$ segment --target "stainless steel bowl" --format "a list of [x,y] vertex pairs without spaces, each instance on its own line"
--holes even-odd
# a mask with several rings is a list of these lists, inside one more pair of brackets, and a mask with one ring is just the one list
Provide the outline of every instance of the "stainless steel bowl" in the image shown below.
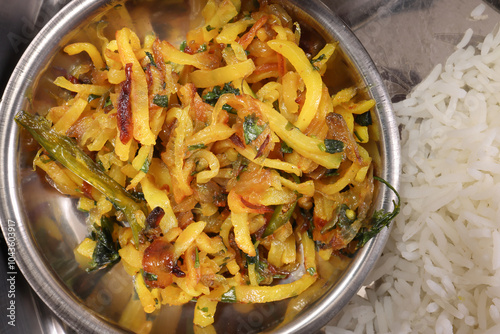
[[[78,332],[119,333],[128,331],[118,324],[127,300],[131,298],[133,291],[130,279],[118,265],[109,273],[86,273],[80,269],[74,257],[73,250],[86,234],[85,215],[76,210],[75,201],[60,194],[47,184],[42,174],[32,172],[31,160],[35,152],[29,140],[21,140],[19,130],[13,119],[17,111],[43,109],[50,69],[65,61],[60,51],[62,45],[73,39],[78,39],[82,27],[87,26],[105,14],[112,16],[113,6],[118,2],[106,0],[73,0],[46,25],[29,46],[12,75],[0,104],[0,198],[1,226],[5,236],[9,231],[9,221],[14,222],[17,264],[33,288],[47,305],[62,319]],[[389,229],[385,229],[357,253],[345,270],[307,298],[301,295],[294,300],[251,306],[232,305],[221,307],[216,318],[216,327],[219,333],[272,331],[282,333],[312,332],[325,325],[357,292],[382,251],[389,234]],[[389,98],[375,66],[361,44],[349,29],[330,9],[334,2],[315,0],[277,1],[283,4],[295,19],[305,23],[315,31],[311,33],[328,41],[337,40],[345,55],[346,66],[351,66],[359,73],[352,80],[361,80],[367,88],[368,94],[376,100],[377,117],[375,123],[380,129],[381,139],[377,146],[380,154],[377,164],[377,174],[397,188],[399,183],[400,159],[398,132]],[[164,307],[153,323],[152,332],[190,332],[193,304],[182,307]],[[191,5],[195,2],[163,1],[153,15],[163,26],[165,36],[159,37],[172,39],[177,36],[168,36],[168,24],[174,22],[190,22],[201,7]],[[393,210],[394,194],[385,187],[379,187],[374,202],[374,209]],[[136,316],[146,317],[139,308]],[[288,306],[289,315],[283,317]]]

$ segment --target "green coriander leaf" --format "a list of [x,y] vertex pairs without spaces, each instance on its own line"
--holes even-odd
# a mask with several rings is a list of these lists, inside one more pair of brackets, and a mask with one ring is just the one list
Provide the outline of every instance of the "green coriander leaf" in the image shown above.
[[228,303],[233,303],[237,302],[236,292],[235,291],[235,287],[230,288],[228,291],[221,295],[221,302]]
[[237,110],[232,107],[228,104],[224,104],[221,108],[229,113],[233,114],[237,114]]
[[114,224],[109,218],[102,216],[100,226],[96,224],[90,236],[92,240],[96,241],[96,245],[94,249],[90,266],[87,270],[89,272],[95,270],[102,269],[109,266],[110,267],[120,261],[120,256],[118,252],[119,244],[113,241],[112,234],[113,234]]
[[100,98],[100,96],[95,94],[90,94],[88,97],[87,101],[90,103],[92,101],[96,99]]
[[187,45],[187,41],[183,41],[181,44],[179,50],[180,48],[180,51],[184,52],[185,49]]
[[[199,268],[200,266],[199,253],[198,248],[195,248],[195,261],[194,268]],[[204,312],[206,312],[205,310]],[[208,312],[208,309],[207,310]]]
[[355,115],[354,119],[356,123],[362,126],[367,126],[372,125],[373,122],[372,121],[371,113],[372,112],[368,111],[362,114]]
[[319,67],[318,67],[314,64],[321,61],[326,58],[325,54],[322,54],[318,57],[310,60],[311,65],[313,66],[314,70],[319,70]]
[[160,107],[167,108],[169,102],[168,95],[162,95],[156,94],[153,99],[153,103]]
[[144,162],[141,168],[140,167],[140,171],[145,172],[143,173],[148,173],[151,162],[151,161],[148,157]]
[[203,149],[207,147],[202,143],[199,144],[191,145],[188,146],[188,150],[191,151],[192,151],[199,149]]
[[324,141],[325,147],[325,151],[328,153],[332,153],[330,154],[342,152],[344,149],[344,143],[341,141],[333,139],[325,139]]
[[142,269],[140,270],[144,278],[145,279],[149,281],[157,281],[158,278],[157,275],[147,272]]
[[107,97],[106,101],[104,105],[104,109],[105,108],[109,106],[112,106],[112,103],[110,98],[108,95],[108,99]]
[[208,92],[204,95],[202,97],[205,102],[213,106],[215,106],[216,103],[220,97],[224,94],[229,94],[240,95],[240,91],[238,88],[234,88],[231,84],[232,83],[225,83],[224,86],[214,86],[213,90]]
[[207,46],[206,44],[202,44],[199,48],[197,52],[198,52],[198,53],[207,51]]
[[153,55],[149,52],[146,51],[145,53],[149,59],[152,66],[157,67],[157,66],[154,59]]
[[282,141],[281,144],[281,152],[284,153],[293,153],[293,149],[289,146],[288,145],[286,142]]
[[243,124],[243,128],[245,140],[245,142],[247,145],[254,140],[264,131],[265,127],[257,124],[258,120],[258,119],[254,114],[246,116],[245,117]]
[[307,269],[307,272],[312,276],[314,276],[316,272],[316,269],[313,267],[311,267]]

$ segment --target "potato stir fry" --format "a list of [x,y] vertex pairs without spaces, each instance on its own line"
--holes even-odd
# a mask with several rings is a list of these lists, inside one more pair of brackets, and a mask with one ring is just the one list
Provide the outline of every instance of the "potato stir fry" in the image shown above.
[[[297,296],[318,280],[320,262],[352,253],[389,222],[396,213],[370,213],[374,184],[372,157],[367,147],[378,139],[378,130],[371,125],[375,101],[367,98],[363,87],[350,86],[333,92],[324,82],[324,74],[338,56],[337,43],[327,43],[314,55],[301,48],[301,28],[279,5],[231,0],[209,0],[203,11],[204,25],[190,31],[180,46],[161,40],[152,31],[141,37],[128,25],[110,34],[102,21],[97,27],[96,43],[72,43],[63,49],[69,56],[86,58],[68,75],[57,77],[53,84],[68,94],[44,116],[20,112],[15,120],[28,130],[42,147],[35,158],[34,165],[45,172],[60,192],[78,198],[78,209],[88,212],[89,235],[75,250],[88,259],[87,271],[108,268],[120,261],[132,278],[144,312],[153,313],[164,305],[179,305],[196,301],[194,324],[203,327],[212,324],[218,303],[266,303]],[[293,272],[296,279],[285,281]],[[126,18],[126,7],[120,9]]]

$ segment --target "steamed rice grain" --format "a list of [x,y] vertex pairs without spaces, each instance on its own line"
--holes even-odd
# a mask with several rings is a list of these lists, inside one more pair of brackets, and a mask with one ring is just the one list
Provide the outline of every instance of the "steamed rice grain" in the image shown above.
[[[402,209],[394,224],[386,249],[366,282],[366,288],[348,304],[327,327],[328,333],[500,333],[500,55],[500,33],[496,31],[488,35],[477,47],[469,45],[473,32],[470,28],[444,65],[437,65],[404,101],[394,105],[398,120],[402,127],[402,164],[401,189]],[[471,15],[476,18],[481,16],[484,10],[483,6],[478,6]]]

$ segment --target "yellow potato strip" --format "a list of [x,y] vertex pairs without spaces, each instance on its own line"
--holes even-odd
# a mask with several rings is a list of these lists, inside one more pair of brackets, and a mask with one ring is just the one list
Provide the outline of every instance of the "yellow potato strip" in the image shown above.
[[196,240],[196,244],[198,248],[202,251],[210,254],[214,254],[219,252],[225,249],[225,247],[221,237],[215,237],[211,238],[204,232],[200,234]]
[[169,61],[176,64],[185,65],[190,65],[196,68],[206,70],[210,68],[208,63],[202,58],[202,54],[197,53],[192,55],[181,51],[168,42],[162,41],[160,46],[161,50],[163,56],[165,61]]
[[178,226],[177,219],[173,211],[170,201],[166,192],[162,190],[157,188],[153,182],[150,176],[146,176],[141,180],[141,184],[144,196],[151,209],[153,209],[156,207],[161,207],[165,213],[160,222],[160,227],[163,233],[167,233],[170,229]]
[[255,70],[255,66],[252,60],[248,58],[248,60],[236,64],[228,65],[211,70],[198,70],[190,73],[189,77],[191,81],[196,87],[201,88],[206,88],[214,86],[221,86],[226,83],[234,81],[248,76]]
[[304,256],[304,263],[306,271],[305,275],[309,275],[317,277],[318,276],[316,268],[316,263],[315,256],[316,258],[315,246],[314,241],[309,237],[307,232],[303,232],[301,236],[302,237],[302,241]]
[[217,43],[225,44],[229,44],[235,41],[241,33],[245,32],[247,28],[255,23],[255,20],[251,19],[244,19],[233,23],[229,23],[225,25],[222,30],[215,39]]
[[51,160],[48,156],[44,155],[33,160],[35,165],[45,171],[49,177],[53,180],[58,190],[65,194],[73,196],[81,196],[80,188],[64,171],[56,162]]
[[135,34],[127,28],[119,30],[116,34],[116,39],[120,56],[123,66],[129,63],[132,63],[132,73],[131,94],[130,98],[131,102],[133,125],[133,134],[135,139],[143,145],[154,145],[156,141],[155,137],[150,128],[149,121],[149,112],[148,89],[146,77],[141,65],[136,57],[132,48],[131,41],[133,41]]
[[185,143],[188,147],[192,145],[203,144],[206,146],[211,143],[228,139],[231,135],[235,133],[235,130],[231,128],[225,124],[217,123],[204,128],[193,135],[186,138]]
[[90,57],[94,65],[97,70],[101,70],[105,68],[105,65],[100,54],[100,53],[94,45],[90,43],[75,43],[68,45],[64,48],[64,52],[70,55],[74,55],[82,52],[86,52]]
[[238,152],[246,158],[255,163],[262,166],[275,169],[282,170],[286,172],[294,174],[301,177],[302,173],[301,170],[296,166],[287,162],[276,159],[262,158],[255,159],[256,152],[250,147],[248,146],[244,149],[238,147],[234,147]]
[[139,273],[135,275],[134,283],[134,287],[138,295],[145,312],[147,313],[151,313],[157,308],[155,307],[156,303],[155,300],[148,288],[146,286],[143,278],[141,273]]
[[270,129],[284,141],[292,148],[304,157],[309,159],[329,169],[334,169],[338,168],[342,160],[342,153],[331,154],[326,152],[321,151],[320,147],[324,142],[316,138],[309,137],[301,132],[300,129],[291,126],[285,117],[268,105],[257,100],[256,102],[259,106],[260,110],[265,114],[269,122]]
[[280,178],[282,185],[288,188],[306,196],[311,197],[314,195],[315,188],[314,186],[314,182],[311,180],[301,183],[296,183],[287,179],[280,177]]
[[196,182],[200,184],[206,183],[214,177],[216,177],[219,172],[220,164],[218,159],[211,151],[205,150],[199,150],[193,154],[192,158],[197,159],[204,159],[208,164],[209,170],[204,170],[196,174]]
[[293,42],[280,40],[272,40],[267,43],[270,48],[282,55],[291,63],[302,78],[306,87],[306,98],[298,118],[295,124],[301,131],[305,130],[313,119],[320,102],[323,83],[320,74],[312,65],[301,48]]
[[331,195],[335,194],[339,192],[352,182],[360,168],[358,164],[353,163],[340,179],[335,182],[336,183],[326,185],[320,182],[316,182],[316,189],[324,194]]
[[250,237],[249,227],[248,214],[246,213],[239,213],[231,212],[231,221],[234,228],[235,240],[239,248],[244,252],[250,256],[256,256],[256,252]]
[[81,115],[85,109],[88,103],[86,100],[79,98],[75,102],[57,122],[52,128],[57,132],[63,134],[65,134],[68,130],[78,119]]
[[178,259],[189,247],[203,231],[206,225],[206,223],[202,221],[192,223],[185,229],[183,231],[179,236],[175,242],[174,247],[174,254],[173,258]]
[[70,82],[70,81],[63,77],[58,77],[54,80],[54,84],[69,91],[76,92],[82,95],[86,98],[88,95],[92,94],[96,95],[101,96],[109,91],[109,87],[89,84],[74,84]]
[[214,316],[216,308],[218,301],[210,299],[208,296],[202,296],[198,298],[196,303],[194,315],[194,321],[193,319],[194,324],[203,327],[210,325],[214,322]]
[[234,288],[237,301],[243,303],[266,303],[281,300],[298,295],[304,291],[316,281],[317,276],[312,276],[306,273],[298,280],[291,283],[272,286],[256,286],[258,287],[241,285]]

